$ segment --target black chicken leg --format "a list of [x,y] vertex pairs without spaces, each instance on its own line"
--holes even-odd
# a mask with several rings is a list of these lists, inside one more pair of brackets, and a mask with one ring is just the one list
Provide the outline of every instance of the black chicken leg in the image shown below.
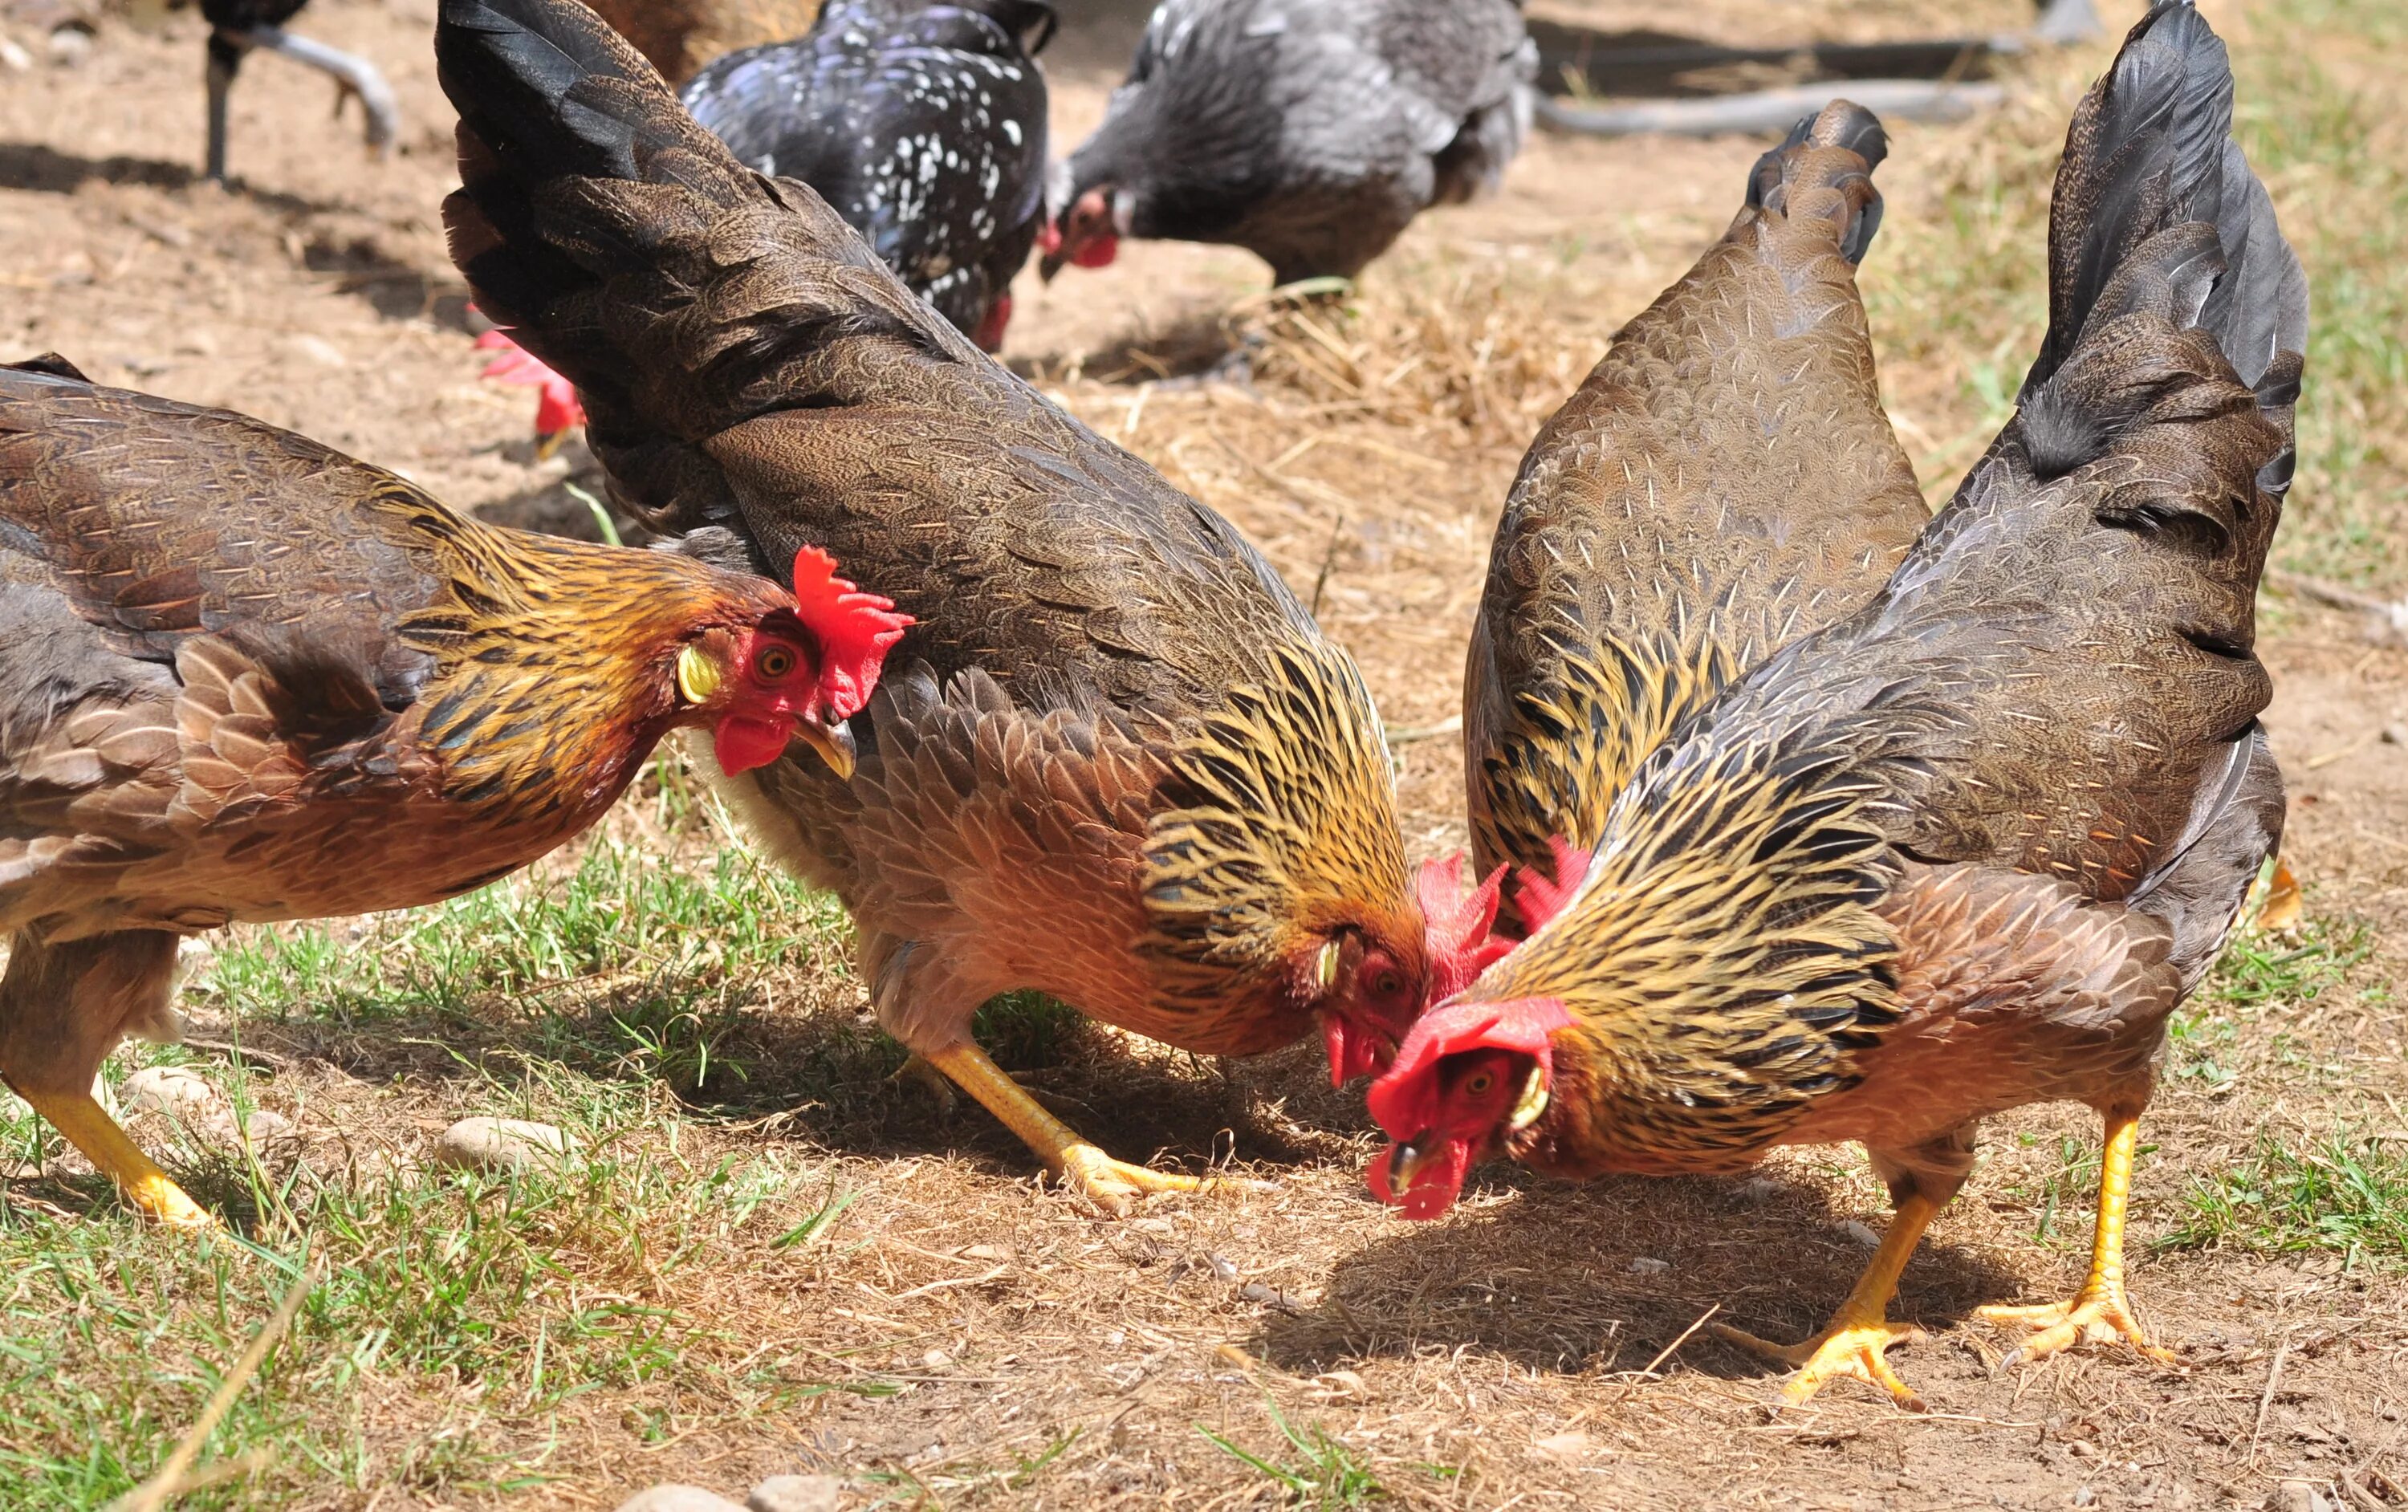
[[208,49],[208,136],[206,172],[208,178],[222,183],[225,178],[226,106],[229,89],[244,54],[254,48],[273,51],[327,73],[337,80],[343,93],[359,97],[366,120],[366,137],[370,148],[380,153],[390,149],[398,132],[399,117],[395,95],[379,69],[365,60],[271,25],[240,29],[222,27],[212,31]]

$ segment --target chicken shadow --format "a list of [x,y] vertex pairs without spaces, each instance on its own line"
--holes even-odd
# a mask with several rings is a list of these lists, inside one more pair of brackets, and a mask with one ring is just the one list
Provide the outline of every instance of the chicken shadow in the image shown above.
[[[192,165],[162,160],[117,155],[105,158],[85,157],[36,143],[0,142],[0,190],[70,194],[88,182],[146,186],[179,192],[195,190],[208,181]],[[287,213],[318,214],[339,208],[336,205],[280,192],[258,189],[236,178],[228,184],[228,193],[239,194],[263,207]]]
[[[1340,1259],[1317,1305],[1270,1315],[1251,1348],[1276,1368],[1309,1377],[1369,1359],[1472,1349],[1537,1372],[1607,1375],[1645,1370],[1676,1347],[1682,1366],[1729,1379],[1765,1378],[1783,1368],[1698,1326],[1710,1319],[1785,1343],[1806,1338],[1824,1326],[1871,1256],[1822,1190],[1770,1174],[1742,1178],[1611,1177],[1575,1187],[1549,1181],[1507,1165],[1474,1171],[1466,1196],[1519,1196],[1426,1224],[1398,1220],[1396,1232]],[[2020,1277],[1976,1251],[1927,1237],[1906,1270],[1892,1317],[1933,1327],[1963,1318],[1978,1304],[2017,1294]]]
[[[570,1001],[540,991],[514,1002],[441,1008],[382,1000],[323,1005],[305,1016],[246,1019],[236,1026],[252,1072],[272,1080],[320,1064],[375,1085],[484,1081],[504,1089],[540,1079],[557,1068],[606,1084],[667,1091],[689,1112],[860,1156],[896,1157],[950,1151],[983,1157],[1001,1174],[1025,1175],[1028,1152],[1001,1124],[966,1096],[948,1105],[922,1084],[898,1077],[907,1054],[859,1005],[836,995],[807,1006],[765,1003],[750,991],[721,996],[672,974]],[[1343,1130],[1362,1123],[1359,1092],[1320,1103],[1317,1043],[1239,1068],[1159,1048],[1140,1049],[1072,1009],[1034,993],[1011,993],[981,1010],[977,1039],[1046,1106],[1117,1155],[1200,1175],[1234,1157],[1255,1165],[1294,1165],[1360,1155]]]

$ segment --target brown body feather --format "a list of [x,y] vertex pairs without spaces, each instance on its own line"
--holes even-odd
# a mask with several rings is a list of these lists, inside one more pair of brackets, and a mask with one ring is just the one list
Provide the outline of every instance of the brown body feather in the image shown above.
[[1550,866],[1553,836],[1586,849],[1641,761],[1726,685],[1784,645],[1857,608],[1879,590],[1928,516],[1882,407],[1856,270],[1880,218],[1870,174],[1885,150],[1879,122],[1856,107],[1835,104],[1763,157],[1751,175],[1746,206],[1696,266],[1618,334],[1606,356],[1532,442],[1498,528],[1464,691],[1469,801],[1477,865]]
[[2058,179],[2052,233],[2054,321],[2012,422],[1872,604],[1784,651],[1738,683],[1646,762],[1609,811],[1585,883],[1561,914],[1467,996],[1560,999],[1575,1017],[1554,1053],[1557,1090],[1542,1119],[1507,1140],[1514,1154],[1559,1171],[1727,1169],[1776,1144],[1862,1138],[1899,1194],[1945,1201],[1969,1168],[1973,1121],[2023,1102],[2074,1098],[2120,1117],[2145,1104],[2166,1015],[2204,972],[2281,830],[2282,789],[2257,720],[2271,686],[2253,652],[2255,591],[2291,473],[2291,422],[2306,332],[2305,283],[2261,188],[2227,136],[2231,91],[2221,45],[2186,5],[2155,13],[2077,115]]
[[712,625],[747,629],[790,600],[767,582],[679,557],[505,532],[453,514],[401,478],[241,416],[89,385],[60,365],[0,371],[0,915],[13,944],[0,1006],[0,1070],[20,1089],[81,1091],[121,1032],[164,1030],[168,954],[130,974],[134,1021],[96,1021],[90,994],[42,995],[46,954],[66,948],[145,956],[140,940],[225,924],[341,915],[422,905],[476,888],[539,857],[600,818],[678,714],[671,665],[681,641]]
[[982,356],[901,285],[808,187],[746,171],[623,48],[557,0],[447,0],[437,46],[445,87],[462,108],[463,190],[446,204],[454,256],[485,304],[581,390],[617,498],[665,529],[724,524],[780,562],[805,542],[824,545],[918,620],[867,714],[859,773],[849,786],[788,761],[736,783],[736,803],[791,866],[839,893],[857,921],[868,990],[888,1030],[924,1054],[961,1044],[980,1003],[1008,988],[1039,987],[1101,1019],[1197,1051],[1246,1052],[1293,1042],[1332,999],[1313,967],[1323,946],[1374,947],[1396,961],[1399,1012],[1418,1006],[1426,942],[1404,863],[1384,738],[1362,678],[1257,553],[1224,521]]

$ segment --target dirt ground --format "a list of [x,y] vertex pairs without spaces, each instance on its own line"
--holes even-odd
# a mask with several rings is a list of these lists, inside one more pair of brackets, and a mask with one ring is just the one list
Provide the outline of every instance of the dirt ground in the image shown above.
[[[1979,1303],[2067,1295],[2082,1274],[2096,1128],[2074,1109],[2033,1109],[1999,1121],[1981,1169],[1908,1267],[1898,1310],[1931,1331],[1896,1359],[1936,1410],[1914,1417],[1851,1385],[1777,1416],[1764,1365],[1692,1330],[1707,1315],[1786,1337],[1817,1328],[1866,1256],[1846,1224],[1883,1221],[1879,1194],[1853,1150],[1784,1155],[1751,1181],[1612,1181],[1570,1191],[1490,1172],[1448,1222],[1408,1227],[1366,1198],[1357,1174],[1373,1147],[1354,1098],[1314,1089],[1305,1058],[1205,1067],[1101,1034],[1082,1034],[1033,1078],[1121,1155],[1225,1163],[1277,1190],[1224,1189],[1113,1223],[1032,1184],[1025,1155],[972,1109],[947,1121],[903,1097],[791,1119],[693,1119],[684,1159],[771,1154],[856,1192],[839,1245],[773,1251],[753,1238],[652,1291],[652,1302],[708,1320],[725,1358],[812,1356],[839,1385],[779,1414],[723,1420],[667,1375],[539,1416],[478,1407],[488,1448],[533,1468],[523,1481],[382,1480],[276,1492],[277,1505],[601,1505],[660,1479],[741,1491],[764,1475],[810,1469],[848,1476],[848,1504],[1212,1507],[1267,1505],[1943,1507],[2408,1507],[2408,1284],[2395,1257],[2173,1242],[2198,1189],[2272,1139],[2408,1138],[2408,1026],[2387,988],[2408,952],[2408,647],[2305,599],[2269,595],[2263,649],[2279,691],[2268,721],[2293,788],[2288,855],[2307,883],[2312,935],[2363,944],[2315,999],[2229,1007],[2218,1074],[2172,1077],[2149,1118],[2135,1214],[2135,1300],[2178,1367],[2096,1350],[2000,1374],[2003,1337],[1967,1317]],[[1460,747],[1447,727],[1494,519],[1526,440],[1627,319],[1686,265],[1734,208],[1755,141],[1596,141],[1539,135],[1497,199],[1427,216],[1367,279],[1360,315],[1342,332],[1265,307],[1261,264],[1233,250],[1135,244],[1111,270],[1022,285],[1006,360],[1241,525],[1361,659],[1401,749],[1409,839],[1417,856],[1461,846]],[[199,182],[201,29],[187,18],[152,36],[110,21],[80,65],[0,73],[0,356],[64,352],[97,379],[250,412],[407,474],[455,506],[525,523],[588,529],[560,485],[591,460],[533,455],[530,394],[480,383],[461,284],[444,258],[437,205],[455,178],[428,42],[435,0],[318,0],[297,27],[384,65],[407,117],[396,155],[370,162],[317,75],[254,58],[234,92],[230,190]],[[1936,491],[1998,422],[1979,398],[1982,362],[2019,366],[2038,326],[1990,330],[1979,349],[1920,333],[1886,285],[1951,210],[1938,186],[1991,143],[1979,121],[1897,129],[1885,233],[1865,275],[1895,416]],[[403,1143],[477,1105],[482,1083],[443,1083],[408,1054],[329,1024],[262,1040],[286,1058],[262,1098],[308,1125],[390,1128]],[[1724,40],[2005,29],[2025,14],[2019,0],[1711,0],[1684,9],[1683,29]],[[1096,121],[1133,33],[1126,7],[1091,5],[1051,59],[1058,147]],[[395,1464],[468,1409],[397,1379],[369,1391],[364,1435]],[[1222,1449],[1201,1432],[1283,1464],[1333,1443],[1371,1480],[1290,1485]],[[2284,45],[2281,7],[2216,7],[2237,55]],[[2102,42],[2029,86],[2055,119],[2109,51]],[[1664,23],[1636,0],[1532,7],[1613,27]],[[1197,382],[1184,374],[1251,336],[1254,383]],[[64,1225],[124,1221],[41,1187]],[[816,989],[789,997],[848,1020],[859,1002]],[[639,1432],[638,1405],[676,1425]]]

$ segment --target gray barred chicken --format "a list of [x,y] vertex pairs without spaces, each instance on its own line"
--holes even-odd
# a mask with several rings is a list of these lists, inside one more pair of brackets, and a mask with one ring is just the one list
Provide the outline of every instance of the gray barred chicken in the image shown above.
[[1727,231],[1686,275],[1617,334],[1608,353],[1531,444],[1499,521],[1469,653],[1464,701],[1469,811],[1478,869],[1510,865],[1546,876],[1585,858],[1619,792],[1674,728],[1772,651],[1870,602],[1929,517],[1882,407],[1856,270],[1878,227],[1882,205],[1870,177],[1886,151],[1879,121],[1842,102],[1804,121],[1750,171],[1744,204]]
[[862,973],[882,1022],[912,1051],[991,1108],[1063,1178],[1108,1204],[1195,1180],[1111,1160],[1041,1108],[971,1042],[972,1013],[996,992],[1035,987],[1107,1021],[1195,1051],[1242,1055],[1288,1044],[1320,1024],[1336,1075],[1371,1070],[1426,1000],[1433,951],[1403,857],[1385,741],[1360,674],[1233,527],[991,362],[909,291],[810,188],[750,171],[690,119],[638,56],[569,0],[444,0],[437,40],[441,83],[459,109],[463,187],[445,205],[453,255],[480,302],[580,390],[615,499],[657,528],[727,527],[767,566],[809,542],[829,549],[918,620],[871,705],[855,718],[859,768],[849,785],[786,763],[735,786],[734,802],[778,856],[844,900],[859,928]]
[[1735,684],[1644,762],[1608,813],[1587,870],[1510,956],[1417,1023],[1369,1101],[1398,1144],[1374,1169],[1374,1185],[1422,1218],[1445,1209],[1472,1161],[1494,1152],[1567,1177],[1738,1171],[1778,1145],[1862,1141],[1898,1205],[1894,1221],[1855,1290],[1822,1334],[1790,1348],[1724,1332],[1800,1367],[1784,1390],[1797,1402],[1841,1375],[1880,1383],[1903,1405],[1921,1405],[1885,1359],[1913,1330],[1886,1319],[1900,1271],[1932,1217],[1967,1178],[1980,1120],[2027,1104],[2077,1100],[2099,1111],[2107,1130],[2090,1274],[2071,1302],[1985,1312],[2029,1333],[2021,1359],[2118,1338],[2159,1359],[2127,1302],[2122,1239],[2132,1163],[2168,1018],[2210,965],[2282,828],[2283,788],[2258,721],[2272,687],[2253,650],[2255,593],[2293,470],[2292,429],[2307,334],[2306,280],[2243,154],[2231,140],[2232,82],[2223,45],[2186,0],[2161,0],[2076,112],[2057,180],[2049,245],[2051,322],[2012,421],[1870,605],[1785,649]]
[[1528,130],[1538,57],[1516,0],[1162,0],[1141,38],[1126,80],[1114,91],[1103,124],[1072,154],[1052,196],[1055,228],[1039,269],[1049,278],[1066,262],[1092,267],[1110,262],[1124,235],[1238,245],[1266,259],[1280,285],[1320,276],[1353,277],[1387,249],[1419,212],[1494,187]]

